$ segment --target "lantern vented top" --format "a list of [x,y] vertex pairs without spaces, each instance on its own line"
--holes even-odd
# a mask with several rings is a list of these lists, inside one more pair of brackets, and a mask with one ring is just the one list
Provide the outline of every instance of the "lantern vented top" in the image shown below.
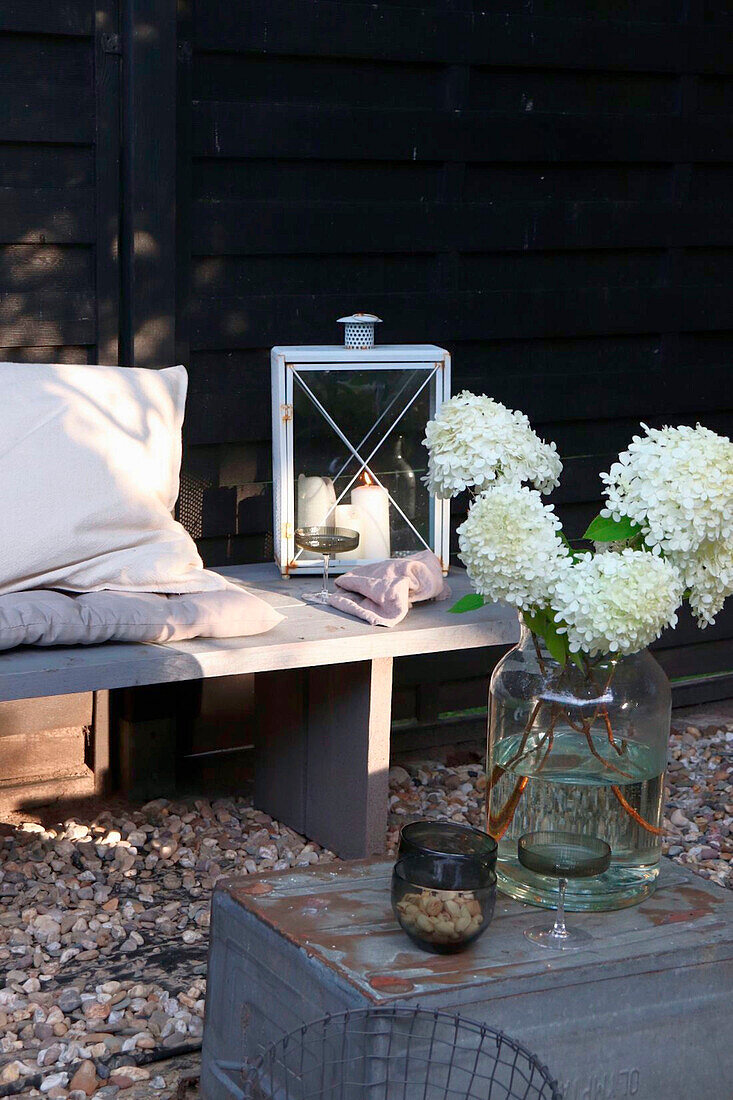
[[374,332],[376,323],[381,323],[381,319],[374,315],[366,313],[355,313],[355,314],[337,319],[339,323],[344,324],[344,347],[354,350],[368,350],[374,346]]

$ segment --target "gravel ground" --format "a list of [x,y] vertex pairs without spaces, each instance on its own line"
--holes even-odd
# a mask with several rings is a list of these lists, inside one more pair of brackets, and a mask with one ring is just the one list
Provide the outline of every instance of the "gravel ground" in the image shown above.
[[676,731],[671,741],[667,775],[665,822],[666,834],[664,848],[665,853],[703,877],[723,887],[733,890],[733,720],[719,725],[688,724]]
[[[157,800],[137,809],[120,801],[71,815],[58,825],[46,817],[0,825],[0,1019],[0,1095],[45,1096],[52,1100],[162,1097],[183,1096],[202,1035],[209,897],[218,876],[308,865],[335,857],[238,799],[184,801]],[[672,736],[667,798],[665,852],[718,885],[733,889],[733,721],[720,720],[707,724],[686,722]],[[400,825],[412,817],[446,817],[479,825],[486,778],[475,763],[452,766],[432,760],[391,768],[389,846],[395,843]]]
[[218,876],[308,865],[335,857],[240,800],[170,802],[160,799],[137,809],[119,802],[86,818],[78,812],[57,825],[35,820],[0,826],[0,965],[5,973],[0,995],[0,1097],[36,1086],[51,1100],[95,1094],[102,1100],[122,1092],[129,1097],[173,1094],[155,1059],[180,1053],[199,1045],[203,1028],[207,935],[211,889]]

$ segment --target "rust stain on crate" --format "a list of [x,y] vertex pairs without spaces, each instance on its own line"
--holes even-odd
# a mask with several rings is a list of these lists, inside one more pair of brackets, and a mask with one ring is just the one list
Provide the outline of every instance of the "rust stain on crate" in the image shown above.
[[671,898],[667,892],[660,895],[656,895],[639,906],[639,912],[644,914],[655,927],[672,924],[688,924],[710,916],[715,912],[715,907],[724,899],[716,897],[689,884],[680,884]]

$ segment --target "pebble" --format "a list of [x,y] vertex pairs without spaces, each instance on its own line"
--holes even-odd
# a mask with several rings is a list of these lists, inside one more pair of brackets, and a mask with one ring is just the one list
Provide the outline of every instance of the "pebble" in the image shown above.
[[13,1083],[20,1078],[22,1067],[20,1062],[13,1060],[5,1065],[0,1073],[0,1082],[7,1084]]
[[134,1083],[133,1079],[124,1073],[120,1072],[114,1079],[115,1086],[120,1090],[125,1090],[131,1088]]
[[91,1096],[97,1087],[98,1081],[95,1065],[92,1061],[84,1061],[71,1079],[69,1086],[71,1091],[77,1090],[83,1092],[84,1095]]
[[69,1077],[68,1073],[64,1072],[58,1072],[49,1075],[44,1078],[40,1085],[41,1092],[46,1093],[55,1088],[64,1086],[68,1083]]
[[[134,1082],[147,1081],[150,1076],[150,1071],[146,1068],[133,1065],[124,1067],[124,1074]],[[110,1079],[111,1083],[116,1083],[115,1071],[112,1071]]]
[[81,997],[77,989],[71,987],[67,987],[61,991],[58,997],[58,1006],[63,1013],[67,1015],[73,1012],[81,1006]]
[[38,1064],[44,1067],[56,1064],[58,1061],[64,1048],[59,1044],[55,1044],[46,1048],[42,1048],[38,1056]]

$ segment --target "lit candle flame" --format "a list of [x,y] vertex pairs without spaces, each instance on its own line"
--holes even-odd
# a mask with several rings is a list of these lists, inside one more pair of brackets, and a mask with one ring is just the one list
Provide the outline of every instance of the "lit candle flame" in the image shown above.
[[373,480],[370,476],[368,471],[365,470],[363,476],[364,484],[369,485],[375,484]]

